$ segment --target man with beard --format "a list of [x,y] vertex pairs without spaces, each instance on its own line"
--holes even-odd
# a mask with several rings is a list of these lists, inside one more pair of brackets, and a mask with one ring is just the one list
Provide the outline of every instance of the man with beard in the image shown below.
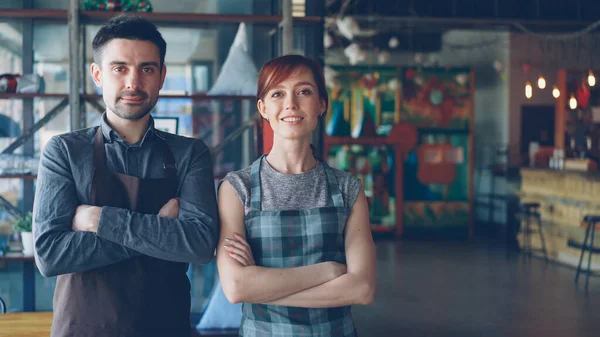
[[39,269],[44,276],[58,275],[54,299],[54,317],[52,332],[53,337],[80,336],[96,337],[121,336],[190,336],[190,286],[186,273],[189,263],[203,264],[213,259],[218,232],[218,217],[210,151],[202,141],[183,137],[156,130],[150,112],[154,107],[166,75],[165,59],[166,43],[154,25],[145,19],[131,16],[120,16],[112,19],[100,29],[93,41],[94,62],[90,69],[95,85],[102,88],[106,108],[101,125],[56,136],[49,141],[43,152],[38,175],[34,214],[35,257]]

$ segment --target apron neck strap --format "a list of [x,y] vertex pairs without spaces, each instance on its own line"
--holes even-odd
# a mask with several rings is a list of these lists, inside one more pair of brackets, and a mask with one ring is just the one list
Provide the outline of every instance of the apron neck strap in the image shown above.
[[[262,194],[260,173],[265,155],[263,155],[251,165],[251,195],[250,206],[251,210],[262,211]],[[318,163],[322,161],[328,182],[328,192],[334,207],[343,208],[344,206],[344,202],[337,178],[332,168],[326,162],[315,157]]]
[[156,136],[160,139],[159,143],[159,147],[160,147],[163,154],[163,166],[164,174],[165,178],[176,178],[177,174],[177,166],[174,158],[172,153],[167,144],[166,140],[160,131],[156,130]]
[[334,206],[338,208],[344,208],[344,202],[337,178],[334,171],[328,164],[328,163],[317,158],[317,160],[323,162],[325,172],[327,177],[329,195],[331,199]]
[[99,168],[103,169],[106,168],[105,150],[104,145],[104,138],[102,132],[102,126],[98,126],[94,139],[93,147],[94,151],[94,156],[93,154],[94,162],[94,166],[97,170]]
[[251,166],[251,194],[250,207],[252,210],[261,211],[262,209],[262,195],[260,173],[262,162],[265,155],[260,156]]

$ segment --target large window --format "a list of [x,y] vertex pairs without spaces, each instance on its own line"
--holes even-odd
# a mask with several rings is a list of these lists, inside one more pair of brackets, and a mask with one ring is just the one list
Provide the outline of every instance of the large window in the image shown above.
[[[66,25],[54,24],[34,24],[33,29],[33,38],[34,60],[33,66],[34,72],[43,78],[44,82],[44,93],[65,94],[69,92],[69,82],[68,71],[69,67],[68,58],[68,30]],[[38,155],[52,136],[66,132],[70,130],[69,108],[64,109],[47,124],[38,131],[34,137],[35,151]],[[52,98],[34,99],[34,119],[36,122],[50,112],[60,103],[61,99]]]
[[[0,22],[0,74],[21,74],[23,69],[22,66],[22,36],[21,32],[22,28],[20,23],[15,21]],[[13,142],[20,133],[22,116],[23,104],[22,100],[18,99],[0,99],[0,130],[2,130],[0,136],[0,151]],[[9,202],[14,205],[18,205],[21,198],[21,185],[19,180],[13,179],[0,180],[0,195]],[[6,156],[1,155],[5,160],[0,159],[1,171],[5,172],[9,172],[15,169],[18,162],[11,160],[6,160]],[[8,214],[0,208],[0,223],[7,219]]]

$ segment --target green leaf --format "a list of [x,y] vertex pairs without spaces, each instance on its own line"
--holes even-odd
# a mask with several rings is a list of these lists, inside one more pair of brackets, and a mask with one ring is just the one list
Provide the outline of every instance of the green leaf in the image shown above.
[[15,232],[32,232],[32,214],[31,212],[27,212],[24,216],[13,223],[13,228]]

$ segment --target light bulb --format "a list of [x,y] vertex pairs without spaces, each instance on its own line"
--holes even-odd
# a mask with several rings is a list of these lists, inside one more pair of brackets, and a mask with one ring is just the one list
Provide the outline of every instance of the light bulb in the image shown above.
[[530,82],[528,81],[526,82],[525,91],[525,95],[527,99],[530,99],[532,96],[532,86]]
[[542,76],[541,75],[538,79],[538,82],[537,82],[539,89],[545,89],[546,85],[546,81],[544,77]]
[[559,98],[560,96],[560,91],[556,85],[553,86],[552,94],[554,98]]
[[578,102],[577,101],[574,95],[575,94],[571,94],[569,102],[569,107],[573,110],[575,110],[577,107]]
[[590,70],[588,74],[588,83],[590,87],[591,87],[595,86],[596,82],[596,79],[592,70]]

